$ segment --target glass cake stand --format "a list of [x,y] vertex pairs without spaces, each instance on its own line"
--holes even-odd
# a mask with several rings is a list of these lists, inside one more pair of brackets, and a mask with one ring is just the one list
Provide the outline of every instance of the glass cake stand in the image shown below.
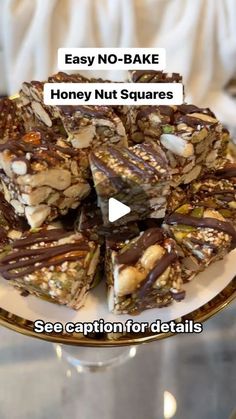
[[[137,345],[173,336],[173,333],[151,333],[147,332],[139,335],[135,334],[128,334],[117,337],[113,336],[100,335],[96,335],[88,337],[72,335],[65,335],[50,334],[43,333],[39,335],[34,331],[34,323],[30,321],[1,308],[0,309],[0,325],[4,326],[10,329],[28,336],[48,341],[52,343],[57,357],[60,361],[64,361],[65,365],[69,365],[75,368],[78,373],[87,372],[94,372],[107,369],[121,364],[135,357],[137,350]],[[178,321],[193,320],[196,322],[203,322],[218,313],[231,303],[236,297],[236,276],[219,294],[207,303],[178,320]]]
[[53,344],[54,349],[57,357],[60,361],[64,361],[68,365],[73,367],[79,373],[104,371],[113,367],[118,366],[131,359],[135,357],[137,352],[137,346],[128,346],[125,348],[121,347],[103,348],[79,347],[57,344]]

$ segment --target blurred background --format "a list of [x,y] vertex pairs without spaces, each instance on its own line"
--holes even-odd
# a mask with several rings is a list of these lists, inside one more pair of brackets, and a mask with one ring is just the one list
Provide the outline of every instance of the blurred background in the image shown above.
[[[34,79],[44,80],[52,73],[57,71],[57,48],[62,47],[165,47],[167,54],[167,72],[179,72],[183,75],[186,88],[187,100],[201,106],[210,106],[224,123],[231,124],[236,112],[236,102],[225,88],[236,75],[236,0],[78,0],[0,0],[0,92],[13,94],[17,92],[22,82]],[[123,80],[126,74],[118,72],[104,72],[99,75],[116,80]]]
[[236,419],[233,413],[236,408],[235,394],[236,386],[236,349],[235,344],[236,338],[235,315],[236,304],[235,303],[204,324],[204,332],[199,335],[181,335],[139,346],[135,357],[123,364],[101,372],[80,373],[60,357],[61,351],[54,352],[53,344],[23,336],[3,328],[0,329],[0,419],[63,419],[67,418],[76,419],[170,419]]
[[[66,418],[101,419],[116,419],[120,418],[151,419],[173,418],[180,419],[234,419],[233,411],[236,406],[236,328],[235,303],[207,322],[201,335],[178,336],[143,346],[138,349],[136,357],[123,364],[105,372],[80,374],[57,356],[51,344],[27,338],[5,329],[0,328],[0,362],[1,366],[0,419],[62,419]],[[236,102],[234,96],[236,92],[236,0],[0,0],[0,95],[17,93],[23,81],[35,79],[44,80],[52,73],[57,72],[57,48],[62,47],[165,47],[167,51],[167,71],[180,72],[184,77],[187,100],[201,106],[207,106],[213,109],[219,118],[233,130],[236,126]],[[126,76],[124,72],[103,73],[98,75],[115,80],[123,80]]]

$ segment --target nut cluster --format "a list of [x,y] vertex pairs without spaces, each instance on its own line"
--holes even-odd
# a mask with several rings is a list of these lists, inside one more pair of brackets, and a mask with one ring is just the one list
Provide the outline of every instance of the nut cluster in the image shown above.
[[[1,275],[20,288],[37,295],[77,309],[81,306],[88,291],[97,280],[98,266],[101,261],[100,246],[105,244],[105,271],[107,279],[109,309],[115,313],[137,313],[145,309],[166,306],[174,300],[181,301],[185,295],[183,283],[193,278],[210,263],[222,258],[236,245],[236,233],[232,224],[236,225],[236,191],[235,187],[236,167],[226,161],[229,133],[210,110],[185,103],[178,106],[119,106],[115,107],[97,106],[49,106],[44,104],[43,98],[44,82],[32,81],[23,83],[18,103],[7,99],[0,100],[0,176],[3,195],[0,208],[1,222],[0,234],[2,250],[0,265]],[[133,207],[130,215],[112,226],[106,223],[108,216],[107,202],[118,193],[128,196],[128,205]],[[182,80],[180,75],[153,71],[132,71],[129,75],[130,83],[169,82],[178,83]],[[61,72],[48,78],[50,83],[65,82],[79,83],[108,82],[102,80],[88,79],[78,74],[68,75]],[[21,217],[28,222],[27,234],[19,221]],[[50,224],[54,219],[60,226],[59,230]],[[80,215],[80,220],[73,218],[78,207]]]

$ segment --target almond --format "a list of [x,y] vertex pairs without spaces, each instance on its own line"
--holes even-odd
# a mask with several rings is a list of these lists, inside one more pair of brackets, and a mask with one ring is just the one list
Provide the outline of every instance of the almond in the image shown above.
[[217,121],[217,119],[210,116],[206,114],[200,113],[192,113],[187,115],[190,117],[192,117],[203,120],[204,121],[211,123],[216,123]]
[[36,228],[41,226],[46,219],[50,213],[50,207],[49,207],[46,205],[39,205],[37,206],[27,206],[25,209],[25,215],[29,224],[32,228]]
[[195,179],[197,179],[201,172],[202,167],[200,165],[196,165],[192,170],[183,177],[184,184],[187,184],[191,182]]
[[37,118],[41,120],[46,126],[51,127],[52,127],[52,121],[49,115],[42,106],[39,102],[33,101],[31,106],[32,106],[33,111]]
[[70,197],[77,198],[77,197],[82,198],[88,195],[90,191],[90,187],[88,183],[78,183],[73,185],[68,188],[63,192],[66,197]]
[[190,157],[194,155],[194,148],[192,144],[186,141],[182,138],[173,134],[162,134],[160,137],[161,144],[167,149],[171,151],[173,154],[186,158]]
[[31,192],[28,194],[22,193],[22,200],[26,205],[33,206],[37,205],[45,201],[49,196],[52,191],[52,188],[45,186],[44,187],[40,187],[35,189]]
[[95,126],[90,124],[91,125],[88,125],[79,129],[78,132],[73,135],[73,138],[71,138],[71,142],[74,148],[87,148],[91,146],[93,140],[96,135]]
[[53,189],[62,190],[66,189],[70,186],[71,182],[71,174],[68,170],[58,169],[50,169],[46,171],[38,173],[34,175],[30,175],[28,174],[23,176],[19,176],[17,179],[17,183],[20,185],[29,185],[33,188],[36,187],[45,186],[49,186],[53,188]]

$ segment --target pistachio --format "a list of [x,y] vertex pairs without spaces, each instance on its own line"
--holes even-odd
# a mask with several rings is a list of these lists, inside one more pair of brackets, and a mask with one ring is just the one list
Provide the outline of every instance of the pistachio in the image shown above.
[[230,203],[228,204],[230,208],[235,209],[236,209],[236,201],[230,201],[232,202],[228,202]]
[[88,276],[92,276],[93,277],[99,261],[100,252],[100,248],[98,246],[90,262],[87,273]]
[[103,139],[105,138],[109,138],[109,139],[113,136],[115,135],[114,130],[110,128],[112,127],[101,126],[97,126],[96,129],[96,134]]
[[187,233],[192,232],[196,230],[194,227],[188,225],[182,224],[178,224],[176,225],[172,228],[176,231],[179,231]]
[[194,208],[191,213],[190,215],[194,217],[200,218],[203,217],[204,212],[204,208],[202,207],[196,207],[198,208]]
[[[168,125],[163,125],[162,128],[163,133],[167,134],[171,134],[174,130],[174,128],[170,125],[166,124]],[[185,124],[180,124],[180,125],[184,125]],[[179,125],[178,126],[177,128],[179,128]]]
[[213,218],[221,221],[225,221],[225,219],[218,211],[211,209],[206,209],[203,214],[204,218]]
[[173,232],[175,240],[180,243],[181,243],[188,234],[189,233],[185,233],[181,231],[175,231]]
[[188,214],[188,213],[192,208],[193,207],[189,204],[185,204],[183,205],[176,210],[177,213],[184,214]]

